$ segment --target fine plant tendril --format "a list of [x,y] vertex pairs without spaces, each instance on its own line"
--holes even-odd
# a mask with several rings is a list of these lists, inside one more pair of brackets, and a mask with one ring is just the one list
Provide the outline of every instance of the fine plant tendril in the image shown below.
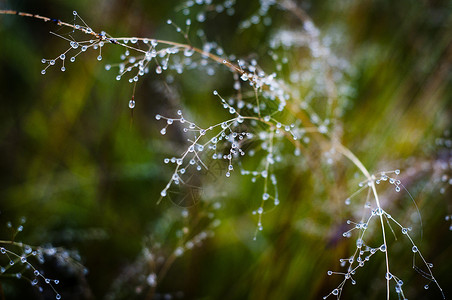
[[86,271],[80,263],[72,258],[70,252],[62,248],[49,246],[40,246],[36,247],[15,240],[16,236],[24,230],[25,218],[21,217],[20,224],[16,229],[11,222],[7,222],[7,227],[12,230],[12,238],[9,240],[0,240],[0,276],[26,280],[41,293],[43,292],[45,287],[49,287],[53,292],[57,300],[63,298],[58,291],[59,279],[53,279],[46,276],[44,271],[40,265],[42,265],[51,258],[55,258],[62,264],[76,270]]
[[[170,166],[172,170],[167,183],[156,197],[158,203],[167,199],[179,205],[179,188],[185,186],[192,187],[191,181],[194,174],[210,171],[211,162],[215,161],[224,167],[224,177],[231,178],[235,173],[257,184],[254,194],[258,203],[251,212],[256,220],[254,240],[259,239],[259,233],[264,230],[265,214],[285,203],[278,188],[278,171],[284,161],[295,161],[311,151],[318,151],[326,166],[331,169],[346,160],[360,172],[359,188],[345,200],[345,204],[364,203],[362,213],[356,220],[347,220],[348,229],[342,237],[355,239],[356,247],[351,255],[339,260],[342,271],[328,271],[327,275],[342,277],[341,282],[323,298],[340,298],[347,283],[356,284],[355,274],[375,256],[384,255],[386,290],[387,300],[394,289],[399,299],[406,299],[403,280],[391,266],[388,231],[395,235],[400,232],[409,242],[413,259],[412,268],[427,281],[425,288],[435,285],[445,299],[443,291],[432,270],[433,266],[422,253],[418,244],[410,233],[412,229],[389,213],[382,190],[389,190],[388,183],[396,193],[407,193],[420,216],[419,207],[399,177],[400,170],[372,173],[354,153],[342,143],[338,125],[342,114],[341,97],[344,89],[341,80],[346,74],[348,66],[346,61],[334,55],[322,38],[319,30],[307,14],[293,2],[287,1],[261,1],[257,12],[240,22],[239,28],[244,31],[258,23],[271,24],[271,18],[265,15],[271,9],[278,9],[295,17],[303,28],[296,31],[282,30],[270,42],[273,48],[269,53],[277,63],[276,70],[282,69],[289,62],[283,51],[300,48],[307,48],[315,66],[311,73],[304,71],[292,74],[290,80],[275,73],[268,73],[259,64],[257,59],[239,59],[233,55],[228,56],[218,44],[206,42],[197,47],[192,44],[190,29],[193,21],[187,17],[183,28],[170,19],[166,22],[184,37],[185,43],[141,37],[115,37],[104,31],[93,30],[74,10],[74,22],[70,23],[38,15],[10,10],[0,10],[0,14],[34,18],[66,28],[69,33],[51,33],[68,43],[68,48],[55,58],[42,58],[42,75],[57,67],[64,73],[85,51],[95,51],[99,62],[104,59],[102,55],[107,45],[123,48],[120,62],[105,65],[106,71],[117,70],[116,80],[126,79],[132,86],[132,94],[127,103],[130,110],[139,109],[139,100],[135,94],[137,84],[144,75],[152,71],[161,76],[171,70],[180,75],[185,69],[202,71],[213,76],[217,69],[226,69],[232,74],[234,95],[228,97],[220,90],[212,91],[214,100],[224,111],[224,118],[204,126],[181,109],[171,114],[157,114],[155,118],[160,126],[160,134],[166,136],[169,131],[180,131],[185,143],[181,151],[164,158],[163,165]],[[217,222],[211,222],[201,231],[193,233],[189,227],[183,227],[180,241],[169,256],[156,263],[154,254],[160,250],[147,244],[136,264],[146,264],[145,276],[137,285],[150,300],[155,294],[157,284],[177,257],[212,235]],[[233,14],[234,1],[226,1],[213,7],[202,1],[187,1],[178,10],[188,16],[193,8],[199,10],[194,19],[202,24],[208,13]],[[33,282],[43,279],[59,296],[54,287],[57,281],[45,278],[26,258],[43,250],[27,250],[24,257],[3,246],[0,250],[14,264],[21,261],[35,272]],[[133,272],[117,279],[115,286],[120,287],[133,279]],[[257,160],[255,167],[247,167],[246,158]],[[319,83],[311,90],[306,82]],[[13,242],[8,246],[29,247]],[[2,274],[9,269],[2,266]],[[310,167],[312,172],[317,172],[316,167]],[[322,99],[322,105],[318,104],[317,99]]]
[[[157,227],[165,228],[164,230],[160,229],[157,234],[151,234],[144,238],[142,250],[139,256],[133,264],[125,269],[116,279],[113,285],[113,288],[107,296],[107,299],[116,299],[120,296],[127,296],[127,291],[130,287],[134,287],[139,290],[139,294],[145,295],[145,299],[164,298],[171,298],[172,294],[159,295],[156,289],[158,285],[165,277],[174,262],[188,252],[198,247],[202,246],[205,240],[211,237],[215,234],[215,229],[219,226],[221,222],[216,215],[221,206],[219,202],[209,204],[201,203],[203,210],[198,209],[199,213],[187,209],[183,209],[178,220],[169,224],[157,224]],[[164,248],[171,247],[169,253],[165,253]],[[172,235],[176,237],[176,240],[171,240]],[[160,243],[165,240],[165,244]]]

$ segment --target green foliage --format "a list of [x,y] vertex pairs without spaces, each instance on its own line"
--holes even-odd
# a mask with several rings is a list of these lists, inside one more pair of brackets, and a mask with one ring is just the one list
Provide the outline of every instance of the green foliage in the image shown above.
[[[451,195],[451,64],[450,31],[452,8],[448,2],[324,1],[293,3],[289,1],[216,1],[212,4],[193,5],[186,17],[187,1],[78,1],[25,1],[11,2],[0,8],[29,12],[83,26],[90,26],[97,34],[104,30],[116,38],[112,40],[35,19],[0,14],[0,96],[3,106],[0,112],[0,200],[1,246],[19,261],[28,244],[44,245],[31,248],[48,254],[46,259],[30,261],[31,269],[9,270],[0,280],[5,299],[49,299],[61,294],[64,299],[158,299],[168,297],[188,299],[317,299],[326,296],[348,299],[380,299],[389,293],[391,298],[428,299],[450,295]],[[132,47],[125,61],[144,59],[152,40],[133,42],[134,36],[178,43],[179,53],[169,54],[168,71],[159,55],[148,63],[149,72],[133,81],[139,65],[116,81],[116,64],[126,52],[119,42]],[[54,292],[42,276],[42,293],[16,276],[32,278],[34,269],[60,281]],[[80,50],[84,40],[86,46],[106,42],[98,62],[99,50],[89,49],[70,63],[70,57]],[[63,59],[58,59],[69,46],[69,42],[47,31],[81,43]],[[19,233],[6,226],[24,216],[28,219]],[[371,259],[359,268],[357,260],[371,253]],[[160,41],[154,50],[175,49]],[[350,270],[339,266],[353,256]],[[397,292],[399,279],[403,280],[403,294]],[[228,136],[213,144],[212,139],[222,134]],[[211,59],[205,58],[207,51],[216,55]],[[0,256],[2,267],[10,263]],[[252,17],[265,10],[257,21]],[[191,45],[201,50],[192,54]],[[342,237],[349,231],[351,239]],[[64,59],[65,72],[60,71]]]

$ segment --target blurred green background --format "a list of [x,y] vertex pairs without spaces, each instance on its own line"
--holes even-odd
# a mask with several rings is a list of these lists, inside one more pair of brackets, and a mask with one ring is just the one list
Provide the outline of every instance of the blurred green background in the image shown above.
[[[144,299],[143,294],[129,293],[115,281],[138,257],[148,236],[171,251],[178,244],[171,225],[180,223],[183,209],[166,200],[157,205],[160,192],[171,176],[171,169],[162,163],[163,158],[177,154],[174,147],[183,141],[176,133],[163,137],[159,134],[162,125],[155,120],[155,113],[174,116],[177,109],[186,108],[203,126],[225,115],[212,94],[213,89],[232,94],[231,74],[220,68],[216,76],[210,77],[197,70],[184,71],[169,88],[153,71],[139,82],[135,96],[137,106],[132,115],[127,106],[133,89],[126,80],[118,82],[113,71],[105,71],[104,64],[118,62],[122,50],[112,46],[104,47],[102,63],[97,61],[96,51],[89,51],[67,65],[66,73],[51,67],[43,77],[41,59],[55,57],[66,49],[67,43],[52,35],[48,31],[65,32],[54,25],[27,18],[0,15],[0,177],[0,231],[4,240],[9,238],[6,222],[17,224],[22,216],[27,218],[24,230],[16,239],[34,245],[54,245],[77,251],[89,272],[86,277],[57,268],[49,268],[52,275],[62,280],[59,290],[65,299],[102,299],[117,288],[123,291],[122,299]],[[341,41],[331,49],[349,62],[353,70],[347,81],[353,93],[346,104],[340,124],[344,143],[372,170],[390,169],[415,170],[414,175],[407,175],[406,184],[418,203],[424,221],[422,241],[419,235],[419,224],[414,224],[415,238],[427,259],[435,265],[433,269],[447,296],[451,295],[451,232],[445,216],[452,213],[451,190],[443,175],[451,176],[450,166],[442,171],[432,171],[438,162],[450,161],[451,149],[434,144],[451,126],[452,5],[450,1],[308,1],[298,3],[311,17],[322,33],[340,31]],[[175,261],[156,292],[186,299],[320,299],[336,287],[342,278],[326,276],[327,270],[339,270],[339,258],[347,257],[354,248],[353,240],[342,239],[345,222],[353,213],[342,202],[360,180],[352,175],[357,171],[345,163],[340,169],[324,170],[316,153],[308,153],[320,170],[311,172],[301,162],[289,161],[278,171],[281,206],[264,216],[264,230],[253,242],[256,220],[251,213],[259,203],[255,185],[236,174],[229,180],[220,179],[212,184],[218,188],[213,198],[223,206],[216,214],[221,223],[213,237]],[[140,36],[185,41],[166,21],[169,17],[181,25],[186,20],[180,12],[181,1],[118,0],[114,1],[17,1],[0,1],[0,9],[14,9],[72,22],[74,9],[96,31],[104,30],[114,36]],[[269,10],[275,22],[269,27],[259,24],[245,31],[237,30],[238,22],[247,17],[258,7],[257,1],[238,1],[235,16],[211,15],[203,25],[194,25],[191,35],[196,36],[195,27],[204,26],[209,40],[217,42],[228,53],[247,58],[255,57],[271,74],[272,61],[266,56],[268,39],[280,28],[301,26],[277,9]],[[405,295],[410,299],[441,299],[435,285],[426,291],[421,287],[428,282],[413,270],[409,243],[400,237],[394,244],[394,235],[389,235],[395,272],[406,282]],[[386,296],[383,256],[378,256],[356,275],[357,285],[344,288],[343,299],[381,299]],[[27,281],[0,277],[5,299],[53,298],[51,293],[38,294]],[[406,196],[392,197],[391,211],[407,224],[416,209]],[[203,211],[200,205],[188,208],[195,215]]]

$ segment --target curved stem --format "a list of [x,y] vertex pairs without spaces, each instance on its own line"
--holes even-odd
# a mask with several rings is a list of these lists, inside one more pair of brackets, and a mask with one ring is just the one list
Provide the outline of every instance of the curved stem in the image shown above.
[[[147,51],[140,49],[135,48],[123,43],[118,42],[121,41],[130,40],[130,37],[126,37],[112,38],[103,33],[98,33],[90,28],[82,26],[78,26],[62,21],[58,19],[54,19],[39,15],[11,10],[0,10],[0,14],[7,15],[15,15],[43,20],[45,22],[52,22],[59,26],[72,28],[73,30],[77,30],[86,34],[91,35],[99,39],[121,46],[135,50],[139,52],[146,53]],[[181,48],[188,49],[192,50],[215,61],[228,67],[232,71],[242,74],[247,73],[232,63],[216,55],[198,48],[191,46],[191,45],[175,42],[164,40],[152,39],[159,43],[174,46]],[[150,40],[151,39],[145,38],[134,38],[138,41]]]
[[[390,274],[389,265],[388,248],[386,240],[386,237],[383,216],[383,211],[381,207],[378,195],[375,184],[375,176],[370,174],[361,161],[347,148],[338,142],[335,145],[337,150],[346,157],[356,166],[360,169],[360,170],[366,177],[370,184],[370,186],[374,195],[376,204],[379,211],[379,214],[382,231],[383,239],[383,243],[385,247],[385,251],[386,269],[387,274]],[[385,276],[387,283],[387,299],[389,300],[389,295],[390,289],[388,276]]]
[[[78,26],[62,21],[58,19],[54,19],[38,15],[10,10],[0,10],[0,14],[9,15],[17,15],[39,19],[45,22],[52,22],[59,26],[71,28],[95,37],[100,41],[104,41],[127,48],[132,49],[141,53],[147,53],[147,51],[130,46],[125,43],[132,38],[123,37],[115,38],[108,36],[104,33],[98,33],[86,26]],[[347,158],[361,171],[368,181],[372,190],[379,213],[383,237],[383,242],[386,249],[385,253],[386,259],[386,270],[389,274],[389,266],[388,249],[387,245],[383,218],[383,214],[375,184],[375,177],[371,175],[363,164],[350,150],[337,141],[332,141],[331,136],[330,139],[338,151]],[[233,72],[238,73],[242,75],[247,73],[232,63],[214,54],[192,46],[192,45],[164,40],[141,38],[133,38],[138,41],[145,41],[153,40],[158,43],[173,46],[179,48],[192,50],[220,64],[224,65]],[[297,8],[291,0],[281,2],[282,6],[292,11],[298,18],[304,22],[311,21],[305,12]],[[293,105],[289,105],[289,109],[293,112],[299,112]],[[387,278],[387,299],[389,299],[389,281]],[[263,121],[259,115],[259,118],[251,117],[245,117],[248,119],[254,119]],[[1,240],[0,243],[8,243]],[[164,267],[164,273],[167,273]],[[171,261],[175,258],[171,258]]]

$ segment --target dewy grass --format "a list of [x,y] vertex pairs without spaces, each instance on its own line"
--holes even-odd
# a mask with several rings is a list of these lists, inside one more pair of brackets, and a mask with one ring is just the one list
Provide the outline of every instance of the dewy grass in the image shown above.
[[[182,108],[171,115],[156,114],[155,119],[161,124],[160,133],[165,137],[170,130],[180,131],[186,142],[183,150],[170,155],[163,160],[163,165],[171,165],[172,171],[167,183],[156,197],[158,203],[170,197],[175,204],[180,193],[173,191],[181,186],[189,185],[194,174],[208,171],[212,161],[220,161],[224,167],[222,178],[227,179],[236,173],[257,183],[254,194],[258,203],[252,212],[257,218],[254,239],[259,239],[259,232],[265,230],[265,214],[286,201],[278,190],[278,167],[285,161],[293,161],[312,151],[324,156],[327,167],[332,168],[344,157],[360,172],[363,179],[358,190],[345,200],[345,204],[358,201],[362,195],[364,209],[360,220],[346,222],[352,227],[343,233],[344,238],[355,238],[356,248],[350,256],[340,259],[341,271],[328,271],[327,275],[341,276],[341,282],[324,299],[329,297],[340,298],[347,283],[356,284],[355,274],[371,260],[383,254],[386,273],[380,275],[386,282],[386,298],[389,299],[393,289],[399,299],[406,299],[403,287],[403,280],[391,266],[390,247],[387,236],[389,231],[400,231],[409,241],[413,258],[413,269],[421,274],[426,280],[425,289],[434,284],[445,298],[443,291],[432,270],[433,265],[422,255],[421,249],[410,234],[410,227],[402,223],[384,207],[379,186],[391,185],[396,192],[408,192],[399,178],[400,170],[372,173],[355,154],[341,142],[339,123],[344,107],[341,93],[347,92],[342,79],[346,74],[349,66],[345,60],[335,56],[319,30],[309,16],[292,1],[261,1],[256,13],[242,21],[239,26],[243,31],[257,23],[271,24],[271,17],[266,15],[270,9],[277,8],[297,18],[303,28],[292,31],[283,27],[270,42],[270,54],[276,65],[276,71],[270,73],[260,67],[257,59],[238,59],[233,55],[227,55],[217,43],[207,42],[205,34],[201,31],[196,32],[204,42],[197,48],[190,41],[192,34],[189,30],[193,22],[188,16],[183,29],[169,19],[167,24],[179,31],[187,42],[182,43],[159,39],[136,37],[115,37],[106,32],[93,29],[74,10],[72,23],[37,15],[9,10],[1,10],[0,14],[35,18],[69,29],[67,33],[52,33],[68,43],[67,48],[56,57],[42,59],[43,68],[40,73],[44,75],[57,67],[63,72],[70,70],[70,63],[74,63],[85,51],[96,51],[97,61],[102,61],[105,48],[111,46],[122,48],[121,62],[104,66],[106,70],[117,70],[116,80],[126,80],[131,84],[132,96],[125,102],[131,110],[140,109],[140,102],[145,100],[136,98],[135,91],[142,77],[151,71],[161,76],[168,72],[179,74],[187,70],[198,70],[212,76],[221,68],[229,70],[232,74],[234,95],[226,95],[214,89],[213,94],[219,104],[225,111],[224,118],[206,126],[186,115]],[[154,295],[157,284],[176,258],[209,236],[204,232],[187,239],[188,227],[184,227],[181,242],[167,259],[160,274],[155,269],[147,270],[146,281],[150,288],[148,295]],[[312,62],[306,69],[294,70],[288,78],[278,75],[282,69],[288,68],[290,52],[303,47]],[[192,8],[197,7],[196,22],[202,23],[212,9],[210,1],[187,1],[183,6],[183,14],[189,15]],[[234,15],[235,1],[225,1],[214,6],[214,13]],[[1,252],[14,260],[21,260],[22,256],[2,247]],[[146,261],[151,265],[155,264],[155,256],[148,250],[140,261]],[[241,162],[249,158],[257,162],[254,169],[245,168]],[[323,105],[317,104],[316,99],[323,99]],[[38,276],[46,280],[38,271]],[[34,271],[33,265],[26,262]],[[380,233],[380,241],[376,238]]]
[[50,245],[44,246],[32,246],[16,240],[18,234],[24,230],[24,225],[26,220],[23,216],[17,228],[13,226],[11,222],[7,222],[7,226],[12,232],[11,240],[0,240],[0,273],[3,278],[10,278],[23,279],[27,281],[41,293],[47,288],[50,288],[57,300],[61,299],[62,297],[58,290],[59,290],[60,279],[53,279],[46,276],[43,266],[45,263],[54,259],[58,260],[61,265],[69,269],[73,272],[80,272],[85,273],[86,269],[73,257],[78,256],[65,249],[60,247],[54,247]]

